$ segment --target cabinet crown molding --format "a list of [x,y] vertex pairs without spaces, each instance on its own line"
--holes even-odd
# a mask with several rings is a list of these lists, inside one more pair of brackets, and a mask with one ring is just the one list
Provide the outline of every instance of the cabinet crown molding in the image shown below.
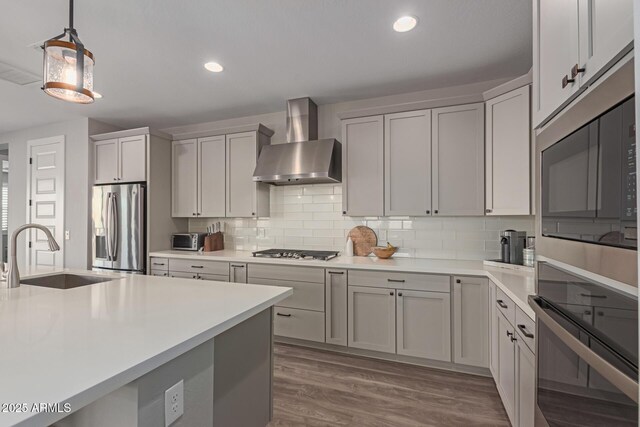
[[98,141],[136,136],[143,135],[151,135],[167,140],[171,140],[171,135],[148,127],[139,127],[141,128],[129,129],[120,131],[91,135],[90,138],[94,141]]
[[173,140],[181,140],[199,138],[222,135],[235,134],[237,133],[250,132],[254,131],[264,135],[267,137],[271,137],[275,132],[261,123],[256,124],[252,124],[230,127],[205,130],[201,130],[190,132],[185,132],[173,134],[171,135]]

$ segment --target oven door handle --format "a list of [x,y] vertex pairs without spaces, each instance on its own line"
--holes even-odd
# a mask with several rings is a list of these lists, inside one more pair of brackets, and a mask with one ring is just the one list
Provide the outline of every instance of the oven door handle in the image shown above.
[[543,322],[558,338],[581,358],[590,366],[636,403],[638,403],[638,383],[623,373],[583,343],[564,328],[557,322],[541,307],[533,296],[529,296],[529,303],[536,315],[538,320]]

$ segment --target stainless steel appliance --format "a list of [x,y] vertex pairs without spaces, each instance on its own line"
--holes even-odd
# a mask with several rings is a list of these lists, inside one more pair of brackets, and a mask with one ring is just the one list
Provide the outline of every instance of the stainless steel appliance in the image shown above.
[[145,274],[146,246],[146,221],[145,184],[136,183],[134,184],[102,185],[93,187],[92,196],[92,246],[93,260],[92,265],[94,269],[103,269]]
[[523,251],[526,246],[526,239],[527,237],[526,232],[522,231],[509,230],[505,230],[500,233],[501,239],[501,262],[522,265],[523,263]]
[[632,249],[637,249],[636,161],[635,122],[635,97],[631,97],[583,126],[569,135],[542,151],[542,191],[541,196],[542,236],[559,238]]
[[318,129],[317,106],[309,97],[287,100],[287,115],[286,119],[287,133],[287,144],[277,144],[264,146],[260,152],[253,178],[254,182],[262,182],[277,185],[306,184],[317,183],[339,183],[342,179],[342,150],[340,142],[334,139],[326,139],[318,140]]
[[536,410],[535,421],[537,426],[573,425],[586,427],[593,426],[637,426],[638,420],[638,304],[637,297],[585,278],[545,262],[537,262],[537,296],[529,296],[529,303],[536,313],[537,345],[536,355],[537,363]]
[[174,250],[197,251],[204,246],[204,240],[208,233],[176,233],[172,235],[171,240],[172,249]]
[[338,256],[338,251],[327,251],[305,250],[275,249],[267,249],[269,250],[264,250],[253,252],[253,257],[281,258],[285,258],[307,260],[329,260]]

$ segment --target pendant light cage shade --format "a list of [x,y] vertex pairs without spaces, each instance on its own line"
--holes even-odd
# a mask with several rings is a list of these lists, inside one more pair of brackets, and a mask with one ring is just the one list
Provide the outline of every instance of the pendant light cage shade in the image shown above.
[[94,58],[91,52],[74,43],[55,39],[51,39],[44,44],[44,57],[43,90],[49,95],[62,100],[77,103],[88,104],[94,102],[93,85]]

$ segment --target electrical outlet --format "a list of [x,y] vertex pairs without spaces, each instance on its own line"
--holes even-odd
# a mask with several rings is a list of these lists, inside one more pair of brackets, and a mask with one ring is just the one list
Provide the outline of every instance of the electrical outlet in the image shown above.
[[174,423],[179,417],[183,415],[184,409],[184,383],[182,379],[180,381],[165,391],[165,427],[167,427]]
[[69,230],[65,230],[65,240],[70,240],[70,232]]

